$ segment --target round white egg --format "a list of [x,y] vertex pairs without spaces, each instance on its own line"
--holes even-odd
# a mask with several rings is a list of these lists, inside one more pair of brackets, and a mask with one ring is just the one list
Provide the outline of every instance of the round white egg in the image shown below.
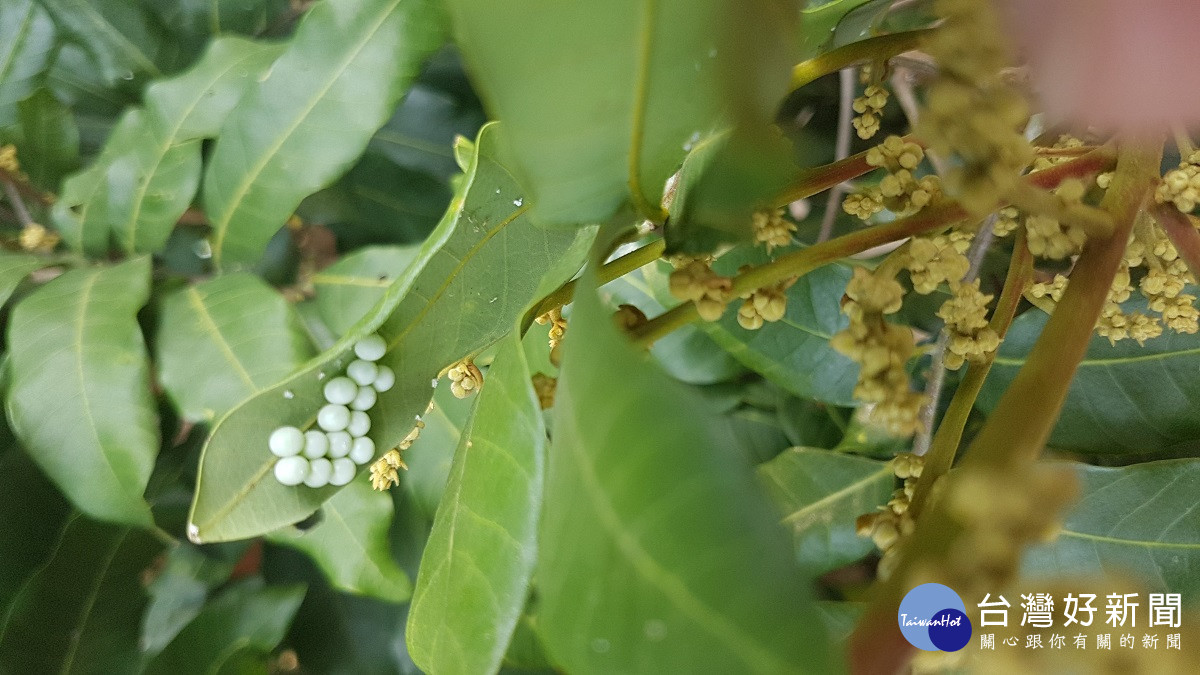
[[351,362],[347,368],[347,376],[361,386],[365,387],[371,385],[375,380],[378,370],[378,366],[372,362],[359,359]]
[[329,443],[328,438],[325,433],[315,430],[311,430],[304,433],[304,456],[310,459],[315,459],[323,457],[327,455],[329,447]]
[[332,404],[345,405],[353,401],[358,392],[358,387],[352,379],[343,376],[331,379],[324,387],[324,394],[327,401]]
[[345,457],[332,460],[332,472],[328,482],[335,486],[342,486],[347,484],[353,479],[357,468],[353,461]]
[[332,473],[332,464],[329,459],[321,458],[310,461],[310,473],[304,480],[304,484],[309,487],[316,488],[323,487],[329,483]]
[[338,431],[327,434],[329,444],[328,457],[335,459],[346,457],[349,453],[353,443],[353,439],[347,431]]
[[350,416],[350,411],[345,405],[331,404],[324,405],[318,412],[317,421],[318,425],[324,430],[330,432],[340,431],[345,429],[349,422]]
[[364,411],[355,411],[351,412],[350,421],[346,430],[352,437],[361,437],[366,435],[369,431],[371,427],[371,419]]
[[310,471],[310,465],[308,460],[303,457],[297,456],[289,456],[278,460],[275,465],[273,470],[276,478],[280,483],[286,486],[295,486],[300,484],[307,478]]
[[391,389],[395,383],[395,374],[393,370],[386,366],[379,366],[376,378],[372,385],[378,392],[385,392]]
[[358,394],[350,404],[350,408],[359,411],[364,411],[368,410],[374,406],[377,400],[377,393],[375,389],[369,386],[364,386],[358,390]]
[[375,452],[375,443],[369,438],[364,436],[354,439],[349,455],[349,458],[359,465],[365,464],[369,462],[373,459]]
[[368,361],[378,361],[386,352],[386,343],[379,335],[373,334],[358,341],[354,347],[355,354],[361,359]]
[[291,457],[299,454],[304,449],[304,435],[298,428],[291,426],[282,426],[273,431],[269,437],[268,444],[271,453],[279,457]]

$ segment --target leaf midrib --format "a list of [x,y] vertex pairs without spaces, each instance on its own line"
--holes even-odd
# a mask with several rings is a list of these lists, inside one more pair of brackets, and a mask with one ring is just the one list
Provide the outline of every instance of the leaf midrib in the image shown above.
[[[1108,366],[1169,359],[1189,356],[1200,355],[1200,348],[1193,348],[1183,350],[1160,352],[1132,356],[1101,358],[1086,358],[1079,363],[1079,367],[1089,367]],[[997,357],[993,362],[997,365],[1020,367],[1025,363],[1026,357]]]
[[114,540],[112,548],[105,557],[96,577],[95,581],[90,589],[77,622],[77,628],[71,634],[70,643],[64,658],[61,673],[65,674],[70,672],[83,634],[82,626],[87,623],[109,569],[126,537],[130,533],[130,528],[125,528],[120,535]]

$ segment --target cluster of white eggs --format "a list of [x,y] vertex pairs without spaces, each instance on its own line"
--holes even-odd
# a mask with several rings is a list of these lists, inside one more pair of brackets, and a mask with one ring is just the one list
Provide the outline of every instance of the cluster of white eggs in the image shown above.
[[387,391],[395,385],[395,374],[390,368],[374,363],[386,353],[386,343],[380,336],[372,334],[357,342],[353,349],[358,358],[349,364],[344,375],[333,378],[324,386],[324,395],[327,402],[317,413],[316,424],[319,428],[305,431],[293,426],[282,426],[273,431],[268,440],[269,451],[279,458],[274,467],[274,476],[282,485],[293,486],[301,484],[314,488],[330,485],[341,486],[350,482],[359,466],[369,463],[373,458],[376,450],[374,442],[366,436],[371,427],[371,420],[367,412],[375,405],[379,393]]

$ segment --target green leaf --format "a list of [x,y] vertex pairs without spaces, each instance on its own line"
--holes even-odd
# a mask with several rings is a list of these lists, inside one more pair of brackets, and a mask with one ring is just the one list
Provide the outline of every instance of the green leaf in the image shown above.
[[797,16],[793,4],[761,0],[733,3],[711,0],[619,0],[605,3],[533,0],[499,3],[482,0],[451,0],[458,43],[492,115],[506,123],[506,141],[540,221],[565,224],[604,222],[630,199],[644,212],[655,212],[667,179],[678,169],[689,145],[706,133],[727,126],[765,130],[788,89]]
[[678,183],[670,208],[670,218],[665,228],[666,253],[709,254],[723,244],[752,240],[754,211],[772,207],[771,198],[778,194],[795,175],[797,168],[792,160],[794,152],[789,142],[780,135],[733,130],[720,133],[698,141],[685,160],[678,174]]
[[[850,267],[835,264],[822,267],[803,276],[787,290],[787,309],[782,321],[764,324],[759,330],[747,330],[738,325],[736,313],[741,300],[732,301],[720,321],[699,323],[704,332],[744,366],[761,374],[778,386],[795,395],[837,405],[856,405],[852,395],[858,372],[852,362],[829,345],[830,338],[848,325],[848,318],[841,313],[840,301],[851,274]],[[744,264],[760,264],[768,259],[761,248],[738,248],[718,259],[714,267],[720,273],[731,276]]]
[[824,2],[808,2],[801,12],[800,32],[801,40],[801,59],[810,59],[829,47],[833,40],[835,29],[847,13],[873,0],[828,0]]
[[1065,518],[1062,530],[1053,543],[1032,548],[1024,558],[1024,572],[1031,575],[1052,576],[1124,573],[1143,581],[1156,592],[1177,592],[1190,599],[1200,590],[1200,513],[1195,496],[1200,492],[1200,460],[1187,459],[1153,462],[1124,467],[1102,467],[1077,464],[1082,497]]
[[142,619],[141,648],[147,655],[155,655],[170,643],[178,634],[203,608],[211,590],[227,581],[233,570],[235,561],[219,557],[211,550],[205,550],[182,542],[166,552],[161,570],[147,587],[150,600]]
[[304,197],[333,182],[361,153],[374,133],[387,121],[426,56],[443,43],[443,16],[438,3],[431,0],[345,0],[318,4],[308,12],[287,49],[260,84],[251,90],[224,124],[205,173],[204,204],[213,226],[213,261],[218,265],[257,262],[268,242]]
[[727,450],[734,443],[726,427],[713,423],[714,414],[697,395],[660,372],[621,339],[591,290],[595,273],[588,271],[582,279],[564,348],[564,357],[553,421],[554,436],[548,459],[545,506],[539,538],[537,613],[540,631],[553,661],[567,672],[833,672],[836,657],[821,629],[808,589],[795,566],[777,515],[744,458]]
[[[689,325],[673,331],[657,341],[651,348],[651,354],[660,366],[678,380],[692,384],[710,384],[732,379],[744,371],[738,362],[695,325]],[[669,294],[668,281],[672,266],[664,261],[657,261],[603,286],[602,294],[610,293],[618,303],[632,304],[649,316],[659,315],[678,302]]]
[[795,531],[797,561],[807,569],[821,573],[843,566],[861,558],[875,549],[871,539],[856,536],[855,520],[858,515],[875,511],[878,506],[886,504],[893,490],[894,477],[890,463],[815,448],[791,448],[758,468],[759,475],[766,483],[776,502],[785,514],[784,522]]
[[333,264],[312,276],[311,280],[315,293],[315,301],[320,317],[328,328],[337,336],[343,335],[373,308],[397,278],[401,276],[419,253],[420,246],[379,246],[359,249],[343,257]]
[[131,80],[143,74],[155,76],[161,74],[154,62],[160,43],[155,27],[139,3],[132,3],[127,0],[38,0],[50,15],[62,33],[89,53],[109,85],[121,80]]
[[536,227],[527,216],[529,205],[515,206],[515,180],[494,158],[495,126],[482,129],[474,165],[465,178],[462,192],[406,271],[391,284],[374,309],[336,344],[291,377],[239,405],[218,422],[205,448],[189,525],[189,537],[208,542],[250,537],[302,520],[336,492],[336,488],[283,487],[270,476],[274,459],[267,450],[267,437],[279,424],[309,426],[323,401],[323,379],[343,369],[353,344],[367,334],[378,333],[390,344],[381,362],[397,372],[397,386],[379,396],[372,427],[370,435],[380,453],[399,444],[413,427],[415,417],[423,414],[432,395],[431,382],[448,365],[501,339],[537,294],[550,291],[574,274],[595,231],[554,231]]
[[280,294],[256,277],[248,274],[233,274],[183,288],[164,298],[156,344],[160,381],[185,418],[192,421],[212,421],[241,401],[284,378],[312,356],[312,348],[293,308]]
[[43,267],[44,262],[35,256],[9,252],[5,250],[0,250],[0,307],[5,304],[19,285],[30,273]]
[[8,331],[11,378],[6,410],[14,431],[36,462],[78,508],[94,518],[147,527],[153,522],[143,496],[159,447],[159,429],[155,403],[150,391],[146,349],[135,315],[148,299],[150,259],[140,258],[115,266],[73,270],[46,284],[16,305]]
[[455,453],[474,406],[474,399],[457,399],[448,387],[440,387],[433,395],[434,408],[422,417],[425,426],[411,448],[404,453],[409,470],[402,475],[403,487],[412,500],[412,504],[428,522],[432,523],[448,482]]
[[[1052,447],[1090,454],[1144,454],[1160,452],[1193,453],[1200,445],[1200,417],[1195,412],[1200,399],[1200,379],[1189,375],[1200,369],[1200,336],[1166,332],[1163,336],[1145,341],[1144,347],[1129,339],[1112,346],[1106,338],[1094,336],[1071,384],[1068,395],[1048,444]],[[1000,348],[995,363],[976,403],[981,411],[990,412],[1014,378],[1049,317],[1044,312],[1031,310],[1017,317]],[[1145,309],[1144,299],[1125,304],[1125,310]]]
[[[260,581],[251,579],[231,587],[209,603],[176,637],[173,641],[148,664],[144,672],[148,674],[171,674],[195,672],[215,673],[232,662],[241,663],[242,653],[248,649],[264,672],[268,655],[283,638],[305,594],[304,585],[264,586]],[[233,672],[248,672],[240,667]]]
[[536,557],[537,525],[541,508],[546,431],[519,335],[511,332],[502,342],[487,375],[466,432],[461,436],[448,483],[423,555],[407,627],[407,642],[412,659],[426,672],[494,673],[499,667],[525,603]]
[[141,655],[138,646],[139,621],[147,599],[141,577],[161,549],[160,543],[144,531],[98,523],[76,515],[65,528],[49,561],[25,585],[0,629],[0,660],[10,672],[39,673],[95,673],[118,674],[137,672]]
[[17,104],[36,89],[42,82],[54,52],[55,42],[55,28],[48,14],[35,0],[6,0],[0,6],[0,129],[13,125],[18,119]]
[[0,616],[4,616],[21,586],[51,555],[57,536],[63,528],[69,512],[69,505],[23,452],[12,448],[0,454],[0,473],[3,477],[4,489],[0,490]]
[[20,140],[17,145],[22,170],[33,184],[49,191],[57,192],[63,175],[79,166],[79,142],[78,132],[73,115],[49,90],[40,89],[18,104],[18,114],[21,126]]
[[147,88],[145,109],[128,113],[106,143],[98,161],[68,183],[55,212],[59,219],[73,219],[70,230],[85,229],[90,231],[67,240],[93,256],[105,253],[111,239],[125,252],[158,252],[196,194],[201,174],[201,140],[217,135],[223,122],[248,87],[256,83],[258,77],[282,51],[282,45],[257,43],[241,37],[216,38],[196,66],[175,77],[157,82]]
[[370,596],[393,602],[403,602],[410,597],[412,590],[411,581],[392,556],[388,543],[388,533],[393,513],[392,499],[388,494],[374,491],[366,480],[355,480],[322,506],[320,523],[302,532],[294,529],[280,531],[269,536],[272,542],[287,545],[307,553],[324,572],[331,585],[343,591]]

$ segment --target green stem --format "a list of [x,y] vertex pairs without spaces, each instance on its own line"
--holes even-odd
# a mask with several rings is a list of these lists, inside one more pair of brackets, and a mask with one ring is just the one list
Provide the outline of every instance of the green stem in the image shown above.
[[1052,430],[1078,364],[1082,359],[1122,258],[1137,214],[1157,179],[1162,146],[1159,142],[1152,151],[1143,146],[1123,147],[1118,160],[1117,171],[1101,205],[1114,217],[1117,227],[1111,237],[1089,239],[1072,272],[1067,288],[1023,366],[974,442],[965,462],[978,465],[1000,466],[1032,462],[1041,452]]
[[[609,282],[652,262],[662,256],[665,248],[664,239],[656,239],[603,265],[599,270],[598,277],[601,284]],[[570,302],[576,286],[576,281],[572,280],[547,296],[527,314],[524,326],[534,319]]]
[[920,46],[921,42],[936,29],[923,29],[880,36],[858,41],[830,51],[797,64],[792,70],[792,89],[798,89],[823,76],[866,61],[884,60]]
[[[947,408],[926,455],[922,472],[907,511],[914,519],[918,517],[925,504],[933,484],[951,468],[969,416],[995,359],[994,352],[981,361],[970,364]],[[1012,323],[1024,289],[1033,278],[1033,258],[1026,244],[1024,229],[1019,229],[1004,285],[989,324],[990,328],[1003,340]]]
[[[855,232],[787,254],[771,262],[749,270],[734,278],[731,297],[801,276],[821,266],[874,247],[948,226],[969,216],[958,203],[949,200],[930,206],[911,216]],[[1112,149],[1105,146],[1078,158],[1029,175],[1023,180],[1031,186],[1046,189],[1054,187],[1067,178],[1107,170],[1113,161]],[[687,302],[673,308],[635,329],[632,334],[636,343],[645,348],[672,331],[696,320],[699,316],[693,303]]]

